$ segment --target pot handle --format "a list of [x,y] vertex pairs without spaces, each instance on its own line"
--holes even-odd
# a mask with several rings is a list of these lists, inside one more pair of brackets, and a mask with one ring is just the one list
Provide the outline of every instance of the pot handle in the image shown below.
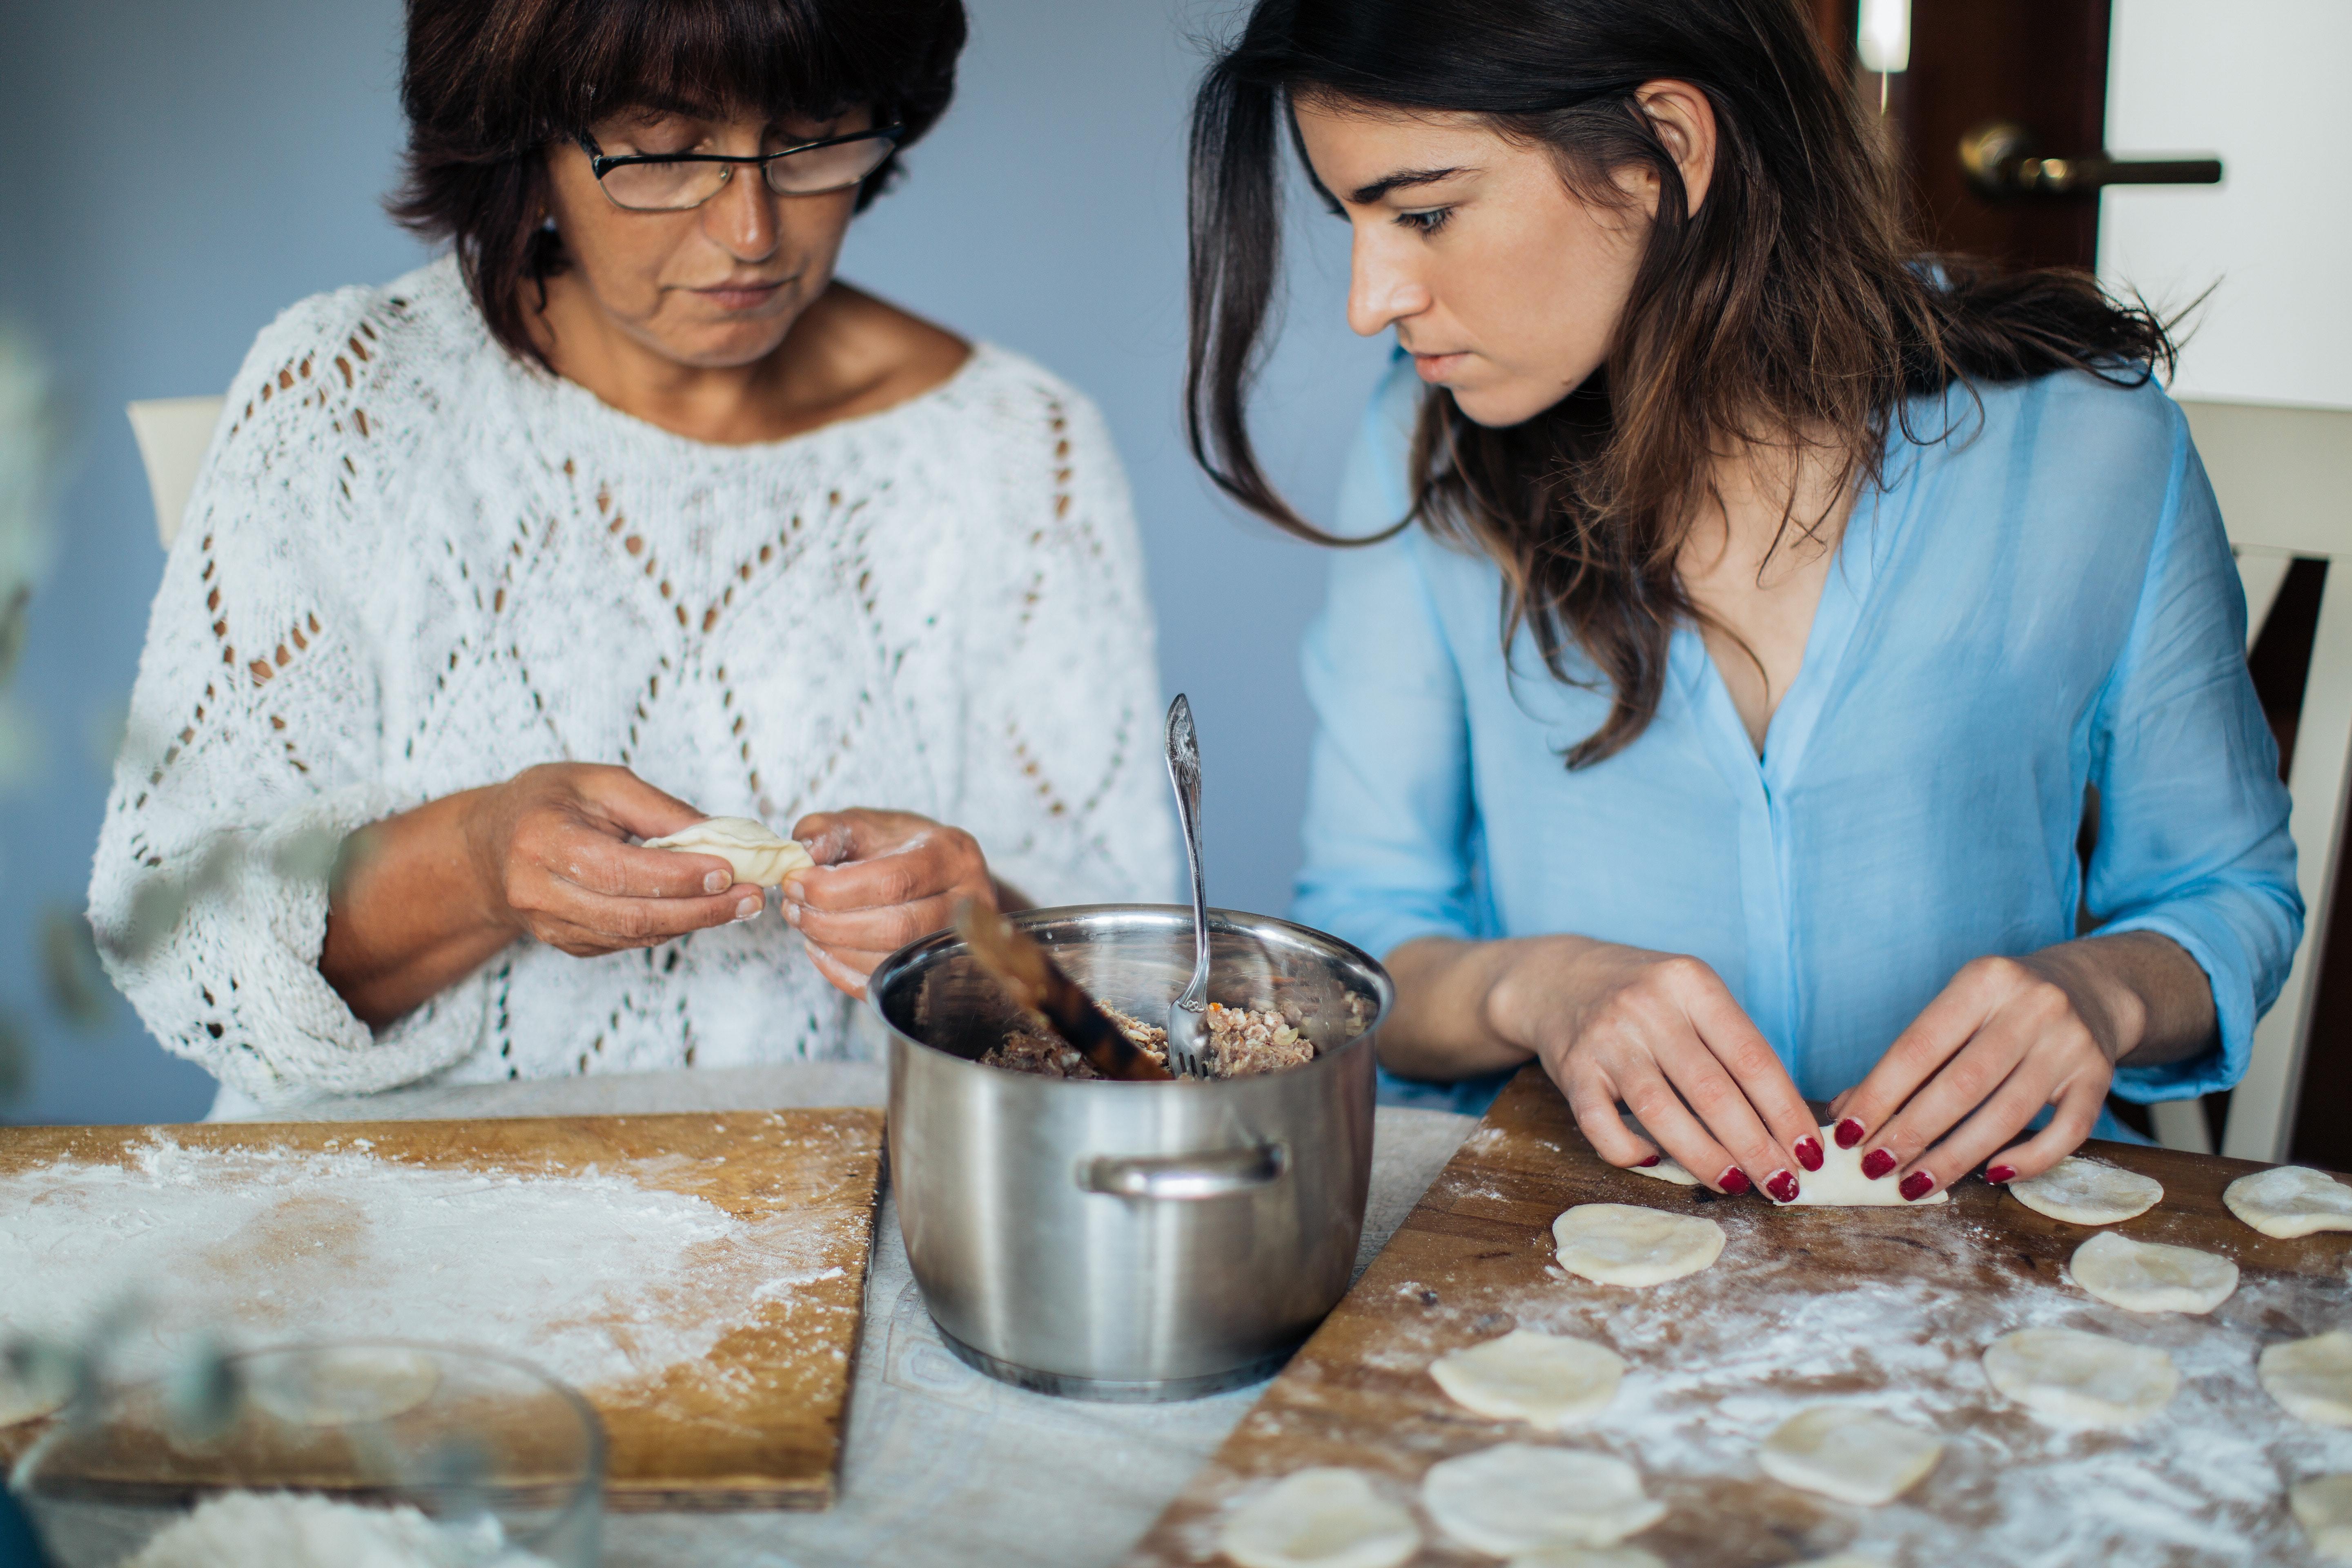
[[1081,1160],[1076,1168],[1076,1184],[1085,1191],[1129,1199],[1191,1201],[1234,1195],[1270,1185],[1284,1176],[1289,1163],[1286,1145],[1276,1142],[1233,1150],[1170,1156],[1100,1156]]

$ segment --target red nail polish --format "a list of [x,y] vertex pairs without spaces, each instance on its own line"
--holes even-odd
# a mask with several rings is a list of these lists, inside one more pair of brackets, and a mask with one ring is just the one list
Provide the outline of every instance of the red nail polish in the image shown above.
[[1882,1148],[1871,1152],[1863,1158],[1860,1168],[1865,1179],[1875,1180],[1883,1178],[1895,1168],[1897,1162],[1891,1152]]
[[1934,1185],[1933,1177],[1925,1172],[1915,1172],[1903,1180],[1898,1190],[1905,1201],[1916,1202],[1927,1195]]
[[1832,1132],[1839,1148],[1850,1149],[1861,1141],[1866,1130],[1857,1118],[1848,1117],[1839,1122]]
[[2012,1167],[2004,1163],[1992,1166],[1985,1172],[1985,1179],[1988,1183],[1995,1184],[2004,1184],[2015,1179],[2016,1173]]
[[1717,1185],[1723,1193],[1728,1195],[1739,1195],[1749,1190],[1750,1181],[1737,1166],[1727,1168],[1718,1179]]
[[1793,1152],[1803,1168],[1809,1172],[1817,1172],[1822,1169],[1824,1160],[1824,1152],[1817,1139],[1810,1137],[1799,1139],[1793,1147]]
[[1774,1173],[1765,1184],[1768,1194],[1776,1201],[1784,1205],[1793,1202],[1799,1194],[1799,1183],[1794,1174],[1784,1169]]
[[1658,1165],[1661,1162],[1661,1156],[1655,1152],[1651,1155],[1635,1163],[1639,1168],[1650,1168]]

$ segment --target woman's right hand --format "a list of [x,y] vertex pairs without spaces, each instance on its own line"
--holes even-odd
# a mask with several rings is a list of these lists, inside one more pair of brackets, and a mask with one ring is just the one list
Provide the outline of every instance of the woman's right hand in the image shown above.
[[463,840],[489,920],[577,957],[659,944],[691,931],[756,917],[765,904],[761,888],[737,883],[729,862],[718,857],[643,847],[628,843],[629,835],[648,840],[680,831],[707,815],[644,782],[625,767],[580,763],[538,765],[472,795],[463,820]]
[[1733,1194],[1756,1185],[1781,1203],[1797,1196],[1804,1172],[1818,1170],[1824,1160],[1816,1121],[1776,1054],[1710,967],[1696,958],[1564,935],[1469,944],[1429,938],[1404,945],[1390,957],[1401,994],[1420,990],[1421,998],[1401,1000],[1397,1022],[1451,1031],[1465,1003],[1476,1013],[1484,1042],[1459,1041],[1455,1061],[1480,1054],[1479,1045],[1535,1056],[1566,1097],[1580,1129],[1603,1159],[1623,1168],[1654,1163],[1660,1149],[1626,1125],[1616,1108],[1622,1101],[1657,1144],[1708,1187]]

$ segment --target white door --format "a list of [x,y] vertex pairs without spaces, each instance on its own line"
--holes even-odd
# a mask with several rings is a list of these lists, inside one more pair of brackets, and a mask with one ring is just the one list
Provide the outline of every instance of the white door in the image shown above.
[[2347,300],[2346,268],[2352,252],[2352,98],[2341,73],[2352,55],[2352,4],[2345,0],[2113,0],[2105,146],[2137,156],[2176,153],[2214,153],[2225,165],[2220,187],[2117,187],[2104,193],[2099,228],[2099,274],[2111,289],[2137,289],[2162,311],[2180,309],[2210,287],[2213,292],[2193,316],[2174,392],[2184,397],[2352,409],[2352,300]]

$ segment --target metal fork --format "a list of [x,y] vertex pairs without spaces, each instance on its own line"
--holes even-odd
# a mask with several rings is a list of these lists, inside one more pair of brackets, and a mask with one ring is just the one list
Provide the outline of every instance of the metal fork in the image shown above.
[[1166,1027],[1168,1068],[1178,1077],[1205,1078],[1209,1076],[1204,1056],[1206,991],[1210,963],[1210,948],[1199,826],[1202,783],[1201,763],[1193,721],[1186,696],[1179,694],[1170,708],[1166,724],[1166,761],[1175,792],[1190,873],[1197,962],[1188,984],[1170,1005]]

